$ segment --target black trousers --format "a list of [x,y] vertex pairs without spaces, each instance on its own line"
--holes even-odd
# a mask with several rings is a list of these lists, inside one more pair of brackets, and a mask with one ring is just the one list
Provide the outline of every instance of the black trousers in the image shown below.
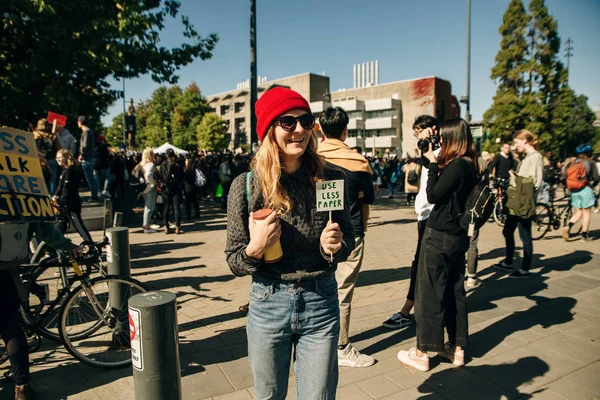
[[418,237],[417,246],[415,254],[414,259],[411,266],[411,271],[409,289],[407,296],[407,299],[414,302],[415,300],[415,292],[419,259],[421,248],[422,239],[426,228],[427,220],[418,221]]
[[175,194],[171,193],[166,193],[165,198],[164,215],[163,213],[164,221],[164,225],[167,230],[169,226],[169,222],[170,212],[173,208],[175,219],[175,223],[178,228],[181,224],[181,214],[180,210],[181,202],[181,195],[178,193]]
[[14,385],[19,386],[29,383],[30,367],[29,369],[28,345],[21,323],[18,311],[16,310],[11,313],[4,313],[2,317],[7,319],[0,322],[0,335],[5,344],[13,375]]
[[505,239],[506,247],[506,251],[505,264],[512,265],[515,247],[514,231],[518,228],[520,237],[523,244],[523,258],[521,268],[525,271],[529,271],[532,262],[533,254],[532,229],[532,219],[526,219],[511,215],[508,215],[503,230],[503,235]]
[[428,227],[425,231],[422,241],[417,277],[415,314],[416,322],[417,349],[421,351],[434,351],[439,352],[444,350],[444,328],[445,326],[451,345],[466,346],[468,335],[468,321],[466,301],[466,293],[464,287],[465,263],[465,254],[469,246],[469,239],[466,234],[458,236],[434,230]]
[[198,194],[196,188],[195,188],[190,191],[186,190],[185,193],[185,199],[184,204],[186,212],[186,216],[189,220],[192,218],[192,210],[196,218],[198,218],[200,214],[199,209]]

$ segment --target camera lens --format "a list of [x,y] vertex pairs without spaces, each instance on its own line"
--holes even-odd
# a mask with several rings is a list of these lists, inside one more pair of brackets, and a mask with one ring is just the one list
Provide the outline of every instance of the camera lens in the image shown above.
[[429,149],[429,145],[430,143],[428,139],[422,139],[418,141],[417,145],[422,152],[427,152]]

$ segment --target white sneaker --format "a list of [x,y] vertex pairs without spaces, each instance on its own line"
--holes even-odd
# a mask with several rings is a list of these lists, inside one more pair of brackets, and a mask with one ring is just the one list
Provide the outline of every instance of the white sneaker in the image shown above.
[[466,286],[470,288],[475,288],[481,285],[481,281],[478,278],[468,277],[466,282]]
[[414,368],[420,371],[425,372],[429,371],[430,368],[429,363],[429,358],[427,354],[425,354],[421,357],[417,356],[415,347],[408,350],[400,350],[397,356],[400,361],[406,365]]
[[338,348],[338,366],[343,367],[352,367],[359,368],[372,366],[376,360],[372,357],[361,353],[349,343],[345,349],[339,350]]
[[444,352],[438,352],[437,354],[442,357],[450,361],[454,365],[460,367],[464,366],[465,363],[464,358],[464,350],[457,351],[455,346],[453,346],[449,343],[446,343],[444,347]]
[[151,228],[149,229],[144,229],[144,233],[149,234],[154,233],[158,232],[157,231]]
[[111,196],[110,193],[108,191],[104,190],[103,192],[102,190],[102,194],[105,198],[109,198],[110,200]]

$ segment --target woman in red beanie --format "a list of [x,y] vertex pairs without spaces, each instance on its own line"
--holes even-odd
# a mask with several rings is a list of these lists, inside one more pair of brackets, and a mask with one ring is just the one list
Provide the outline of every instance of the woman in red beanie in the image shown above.
[[[334,273],[337,263],[346,260],[354,245],[353,230],[347,210],[333,211],[333,223],[326,212],[316,212],[316,182],[323,180],[344,179],[343,172],[330,168],[316,152],[317,143],[314,131],[315,119],[306,100],[292,90],[278,87],[267,91],[256,104],[257,130],[261,145],[253,161],[251,175],[243,174],[233,181],[229,195],[226,255],[231,270],[236,276],[252,275],[247,329],[249,358],[254,377],[255,399],[286,399],[290,364],[293,349],[298,399],[334,399],[338,380],[337,347],[339,332],[339,308]],[[276,262],[264,262],[265,251],[278,241],[282,244],[283,257]],[[253,217],[253,213],[265,207],[274,211],[260,224]]]

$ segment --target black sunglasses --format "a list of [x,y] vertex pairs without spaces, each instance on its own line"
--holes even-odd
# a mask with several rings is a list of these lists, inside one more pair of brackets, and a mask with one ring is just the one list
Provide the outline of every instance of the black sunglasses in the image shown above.
[[290,133],[294,132],[294,131],[299,121],[304,130],[312,130],[315,124],[315,118],[312,114],[308,113],[298,117],[290,116],[283,116],[277,119],[277,120],[281,126],[286,132]]

